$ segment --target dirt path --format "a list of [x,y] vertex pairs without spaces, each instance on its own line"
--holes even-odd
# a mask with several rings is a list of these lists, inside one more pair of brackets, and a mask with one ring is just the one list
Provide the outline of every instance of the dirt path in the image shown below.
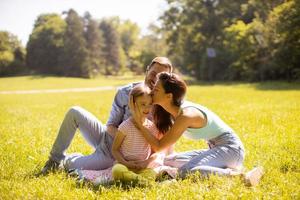
[[90,92],[97,91],[112,90],[116,88],[116,86],[103,86],[101,87],[83,88],[77,88],[59,89],[50,89],[32,90],[27,90],[9,91],[0,91],[0,94],[33,94],[50,93],[58,93],[75,92]]

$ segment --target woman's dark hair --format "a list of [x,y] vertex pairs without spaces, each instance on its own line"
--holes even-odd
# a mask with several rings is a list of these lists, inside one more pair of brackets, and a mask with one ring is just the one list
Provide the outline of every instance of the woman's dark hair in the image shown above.
[[[179,107],[183,102],[184,97],[186,93],[186,84],[182,78],[176,74],[173,73],[163,72],[159,74],[158,75],[158,79],[161,83],[165,93],[171,93],[173,98],[173,103],[174,105]],[[159,105],[154,105],[153,110],[153,114],[154,122],[157,127],[161,133],[165,133],[170,129],[172,125],[174,120],[170,113],[165,110],[164,108]]]

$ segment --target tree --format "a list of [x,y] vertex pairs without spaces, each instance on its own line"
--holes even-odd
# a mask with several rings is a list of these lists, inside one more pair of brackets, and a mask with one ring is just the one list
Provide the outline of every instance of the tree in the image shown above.
[[277,6],[285,2],[285,0],[271,0],[273,1],[267,0],[248,0],[247,3],[242,4],[242,10],[243,18],[245,23],[251,23],[254,18],[259,19],[263,22],[265,22],[266,21],[271,10]]
[[[224,27],[225,27],[240,16],[240,9],[242,1],[237,2],[232,0],[226,2],[215,0],[196,1],[188,0],[169,0],[168,2],[170,7],[161,18],[163,22],[163,27],[167,34],[167,42],[170,46],[169,55],[180,58],[176,59],[177,65],[182,66],[181,70],[194,74],[197,78],[207,80],[218,79],[222,79],[226,70],[226,65],[224,65],[224,51],[222,43],[223,31]],[[212,55],[216,55],[216,57],[208,55],[208,52],[212,52]]]
[[25,51],[17,37],[10,33],[6,31],[0,31],[0,75],[8,75],[15,74],[19,72],[24,71],[25,67]]
[[120,37],[120,41],[121,43],[122,49],[126,57],[126,67],[130,69],[132,71],[134,71],[137,63],[137,53],[135,50],[135,48],[139,40],[140,29],[137,24],[132,22],[129,20],[124,20],[126,21],[121,21],[118,25],[117,29],[119,33]]
[[[181,66],[182,71],[195,75],[199,79],[207,80],[226,79],[238,79],[257,80],[276,79],[280,77],[297,77],[299,73],[298,65],[299,39],[299,17],[298,0],[276,0],[272,1],[266,0],[242,0],[238,1],[230,0],[226,1],[212,0],[195,1],[191,0],[167,0],[169,7],[164,13],[161,19],[163,22],[163,29],[166,33],[167,39],[167,43],[170,47],[168,53],[176,63],[174,64]],[[288,59],[288,55],[292,55],[292,59]]]
[[85,27],[85,32],[86,48],[88,52],[87,60],[87,64],[89,67],[90,72],[88,73],[95,75],[99,73],[104,73],[103,69],[101,68],[104,64],[102,49],[103,47],[103,39],[97,23],[96,21],[92,19],[91,15],[87,12],[84,17]]
[[268,26],[267,32],[270,36],[269,45],[272,50],[271,54],[273,63],[272,62],[273,69],[277,78],[291,80],[300,79],[300,15],[300,0],[291,0],[284,3],[275,7],[269,15],[266,25]]
[[102,20],[99,26],[100,30],[102,31],[104,42],[103,49],[105,72],[106,75],[117,74],[121,68],[120,61],[120,42],[117,30],[114,27],[109,21],[104,19],[105,20]]
[[63,74],[63,71],[60,64],[60,57],[63,53],[63,49],[64,45],[63,36],[65,31],[66,25],[65,21],[57,14],[41,14],[37,19],[35,23],[33,31],[30,36],[29,40],[27,44],[27,54],[26,59],[28,67],[38,72],[44,73]]
[[246,24],[241,20],[225,29],[225,35],[224,46],[228,51],[232,61],[230,65],[231,78],[236,79],[259,81],[274,79],[285,79],[290,80],[299,78],[299,51],[300,47],[299,40],[300,36],[299,31],[299,6],[297,8],[296,1],[288,1],[271,8],[264,19],[256,18],[250,23]]
[[61,62],[64,69],[64,74],[68,76],[72,76],[89,77],[89,72],[90,70],[87,61],[88,52],[86,47],[86,43],[84,35],[84,26],[82,18],[78,15],[76,11],[71,9],[67,12],[67,16],[65,20],[67,25],[66,30],[64,36],[64,48],[63,52],[64,52],[61,56]]
[[148,28],[148,33],[145,35],[141,37],[136,45],[132,48],[132,52],[135,52],[135,58],[133,64],[133,68],[132,70],[138,73],[144,73],[146,69],[147,65],[149,65],[153,58],[157,56],[166,56],[168,50],[167,46],[165,42],[165,36],[163,31],[161,31],[160,27],[159,27],[154,24],[150,24]]

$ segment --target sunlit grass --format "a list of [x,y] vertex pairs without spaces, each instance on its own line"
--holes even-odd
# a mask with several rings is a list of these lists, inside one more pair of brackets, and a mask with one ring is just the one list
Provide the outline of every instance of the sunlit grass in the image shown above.
[[11,91],[18,90],[26,90],[49,89],[53,89],[53,88],[57,89],[78,88],[90,87],[109,86],[116,86],[124,84],[122,83],[127,83],[131,81],[139,81],[144,79],[144,76],[139,76],[127,75],[129,76],[117,77],[110,76],[104,77],[100,77],[92,79],[74,78],[57,77],[41,76],[26,76],[16,77],[4,78],[0,78],[0,91],[13,90]]
[[[0,199],[124,199],[218,199],[222,198],[237,199],[283,199],[299,199],[300,183],[299,141],[300,137],[300,95],[299,84],[273,82],[258,84],[240,84],[190,85],[188,93],[188,99],[203,104],[217,113],[234,128],[241,138],[246,148],[246,154],[245,167],[250,168],[256,165],[264,166],[266,173],[260,184],[254,188],[246,187],[239,178],[213,177],[208,180],[202,180],[193,178],[170,185],[155,185],[149,188],[134,188],[127,190],[116,187],[94,189],[90,187],[76,185],[75,180],[67,177],[64,173],[52,174],[46,177],[35,178],[33,174],[39,170],[47,159],[48,154],[55,138],[57,131],[66,111],[73,105],[79,105],[96,115],[104,124],[108,117],[115,90],[75,93],[27,94],[0,94]],[[63,88],[95,87],[108,85],[120,85],[132,81],[132,79],[113,78],[83,79],[73,78],[37,77],[18,77],[16,78],[0,78],[0,91]],[[176,145],[177,152],[206,147],[205,143],[192,141],[182,138]],[[93,151],[78,134],[68,152],[78,151],[87,154]],[[142,80],[142,76],[135,79]]]

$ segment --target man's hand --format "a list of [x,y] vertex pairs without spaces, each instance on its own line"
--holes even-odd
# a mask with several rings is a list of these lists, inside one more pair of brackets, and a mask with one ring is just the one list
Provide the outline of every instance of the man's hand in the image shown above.
[[112,125],[107,125],[107,132],[114,138],[118,130],[118,128]]

